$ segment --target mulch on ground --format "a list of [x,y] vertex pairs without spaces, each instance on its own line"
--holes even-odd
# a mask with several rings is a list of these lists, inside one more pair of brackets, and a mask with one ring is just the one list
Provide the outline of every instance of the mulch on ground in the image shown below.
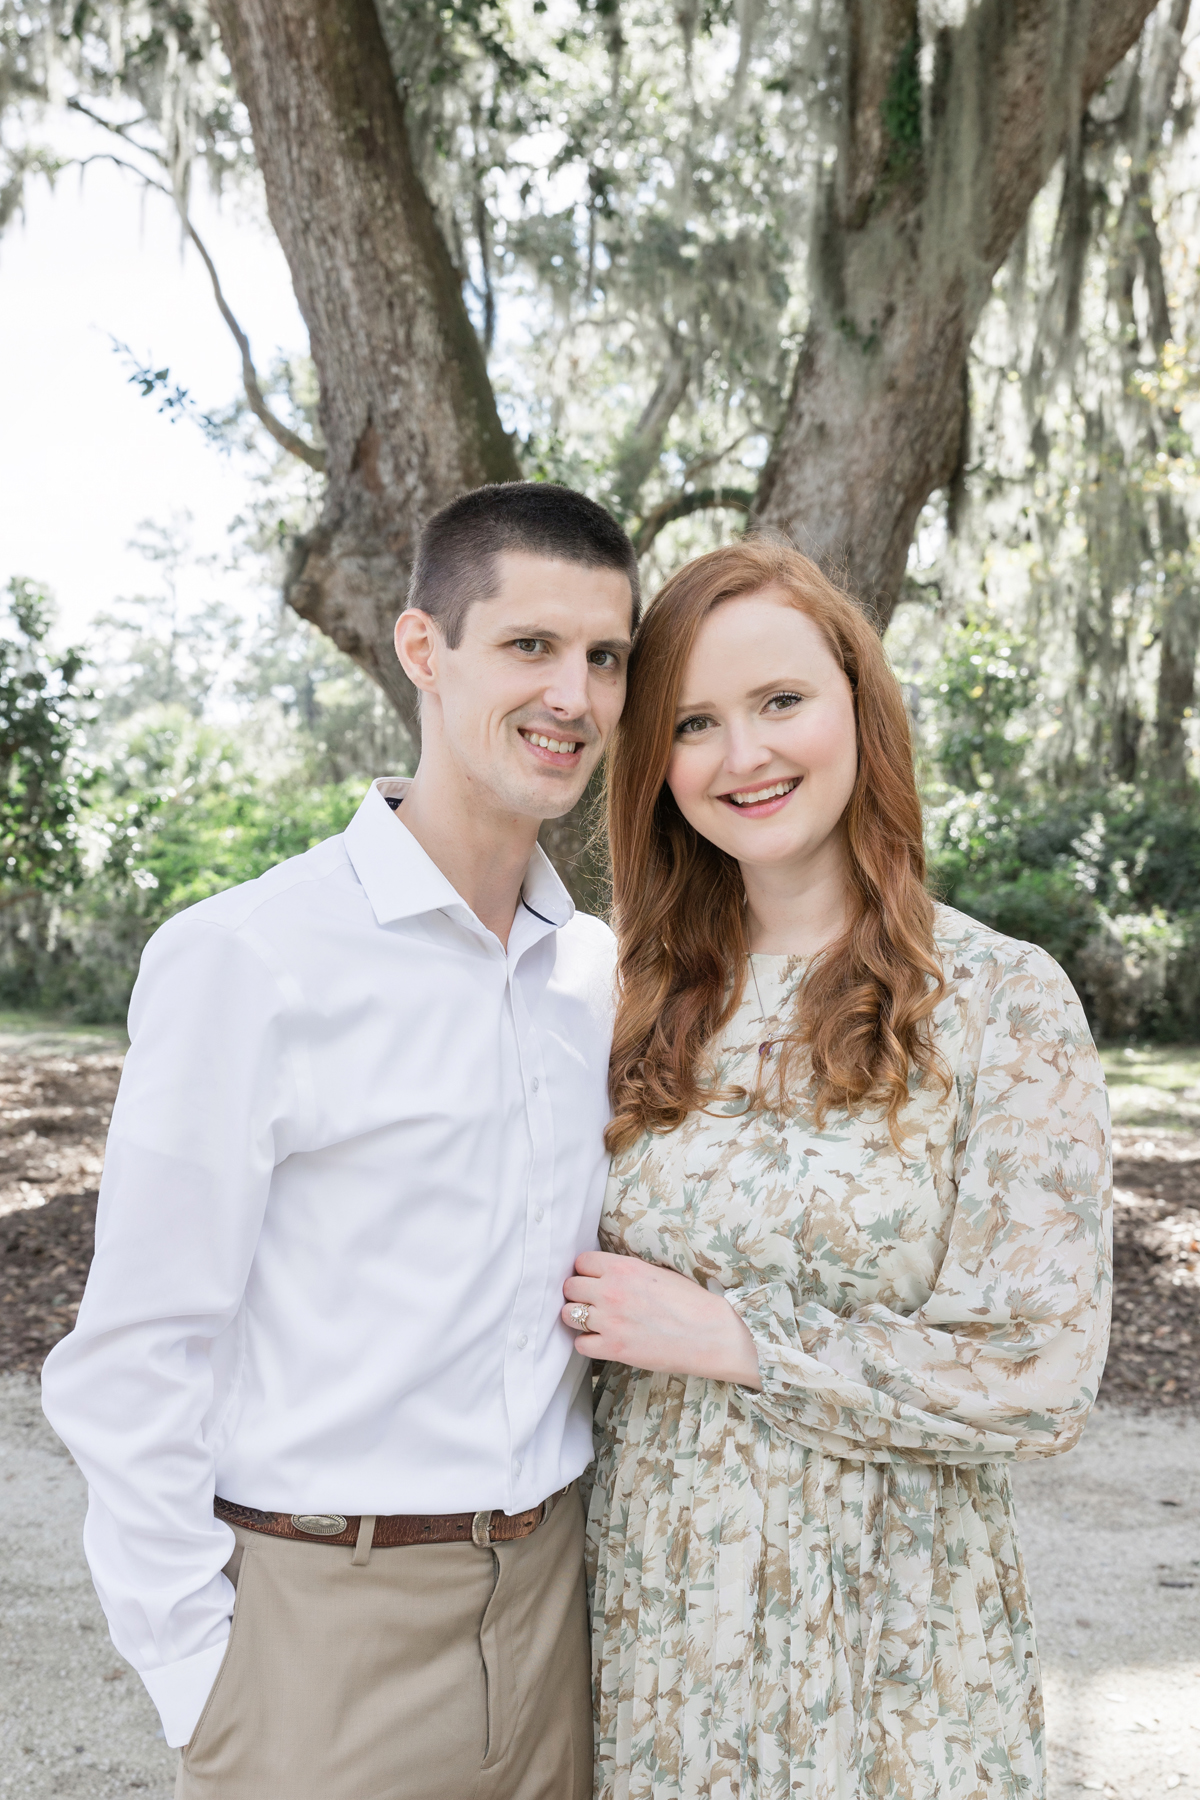
[[1114,1257],[1115,1275],[1112,1338],[1102,1389],[1105,1398],[1159,1408],[1200,1408],[1200,1139],[1122,1129],[1115,1132]]
[[[120,1067],[120,1056],[102,1053],[71,1058],[0,1056],[0,1369],[36,1372],[53,1344],[71,1328],[90,1264],[100,1158]],[[1116,1133],[1114,1236],[1115,1289],[1112,1343],[1102,1386],[1103,1397],[1158,1410],[1200,1408],[1200,1139],[1123,1129]]]
[[37,1371],[52,1345],[72,1327],[91,1260],[97,1192],[104,1142],[123,1058],[115,1046],[93,1045],[76,1054],[0,1054],[0,1369]]

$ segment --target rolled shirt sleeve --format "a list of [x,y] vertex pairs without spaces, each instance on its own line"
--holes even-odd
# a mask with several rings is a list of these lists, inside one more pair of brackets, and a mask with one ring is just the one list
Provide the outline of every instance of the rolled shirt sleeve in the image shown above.
[[296,1106],[281,984],[269,966],[269,951],[209,920],[184,916],[165,925],[147,947],[130,1009],[131,1042],[114,1111],[98,1205],[95,1255],[75,1330],[52,1350],[43,1373],[43,1409],[88,1481],[85,1550],[115,1646],[137,1669],[160,1711],[168,1744],[188,1742],[219,1668],[229,1630],[234,1590],[221,1572],[234,1547],[233,1533],[213,1515],[215,1457],[223,1422],[214,1401],[214,1369],[221,1359],[237,1364],[238,1318],[275,1166],[287,1153]]
[[1019,960],[980,971],[958,1070],[957,1196],[946,1253],[932,1292],[909,1316],[874,1303],[845,1314],[805,1300],[787,1281],[772,1280],[726,1295],[755,1338],[762,1380],[762,1394],[748,1396],[756,1410],[781,1434],[841,1458],[877,1462],[974,1463],[1064,1451],[1077,1440],[1096,1393],[1107,1349],[1111,1299],[1111,1149],[1108,1107],[1101,1066],[1078,999],[1058,966],[1042,951],[1025,945]]

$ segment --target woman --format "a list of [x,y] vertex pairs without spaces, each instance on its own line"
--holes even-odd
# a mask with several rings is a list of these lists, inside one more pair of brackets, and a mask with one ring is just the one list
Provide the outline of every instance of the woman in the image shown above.
[[563,1291],[581,1352],[600,1360],[597,1473],[590,1515],[601,1800],[834,1800],[977,1800],[1044,1793],[1040,1675],[1011,1495],[1011,1461],[1063,1451],[1077,1441],[1096,1391],[1106,1346],[1110,1278],[1108,1117],[1101,1070],[1078,1000],[1053,960],[928,899],[909,735],[902,700],[875,633],[858,609],[791,548],[760,540],[702,556],[666,584],[640,633],[610,775],[610,818],[621,985],[612,1067],[612,1163],[598,1253],[582,1257]]

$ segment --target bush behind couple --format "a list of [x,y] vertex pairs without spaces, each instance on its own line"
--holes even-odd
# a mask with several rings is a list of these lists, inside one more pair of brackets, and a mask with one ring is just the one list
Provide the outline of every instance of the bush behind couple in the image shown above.
[[[557,485],[515,483],[464,494],[424,527],[395,651],[421,696],[422,747],[414,777],[375,780],[345,834],[173,918],[147,946],[130,1010],[130,1046],[108,1140],[93,1266],[76,1327],[45,1365],[45,1410],[89,1481],[86,1551],[116,1646],[140,1672],[180,1758],[180,1800],[775,1800],[971,1800],[1044,1791],[1040,1679],[1011,1501],[1010,1462],[1075,1443],[1094,1395],[1107,1333],[1110,1155],[1103,1083],[1080,1005],[1053,961],[930,901],[906,713],[876,634],[855,606],[789,545],[754,538],[699,558],[669,580],[640,630],[637,559],[603,508]],[[576,912],[536,836],[577,802],[606,751],[615,930]]]

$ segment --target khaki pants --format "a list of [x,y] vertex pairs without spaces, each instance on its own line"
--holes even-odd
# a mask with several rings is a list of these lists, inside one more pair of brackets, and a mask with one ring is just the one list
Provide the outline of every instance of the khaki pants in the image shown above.
[[537,1531],[524,1540],[481,1550],[471,1543],[377,1549],[356,1566],[353,1549],[277,1539],[236,1528],[237,1549],[227,1571],[237,1587],[230,1643],[209,1700],[181,1760],[175,1800],[590,1800],[592,1789],[592,1713],[583,1565],[583,1514],[577,1487],[572,1488]]

